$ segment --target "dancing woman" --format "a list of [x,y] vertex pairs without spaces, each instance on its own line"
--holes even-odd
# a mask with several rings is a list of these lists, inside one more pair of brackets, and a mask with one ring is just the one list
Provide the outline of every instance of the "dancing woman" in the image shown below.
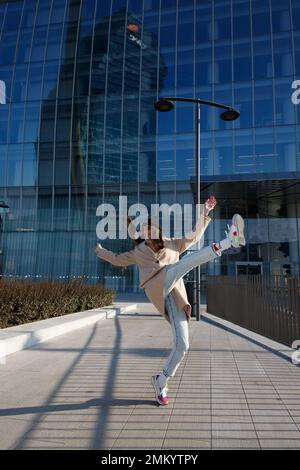
[[140,287],[144,288],[146,295],[157,309],[171,325],[174,343],[173,347],[163,369],[159,374],[152,376],[152,384],[154,388],[156,401],[161,405],[167,405],[169,402],[167,385],[170,378],[174,376],[185,355],[189,348],[189,337],[188,324],[191,314],[191,306],[188,301],[183,276],[196,267],[220,257],[224,251],[232,247],[237,248],[246,244],[244,233],[244,220],[238,213],[233,216],[231,225],[226,232],[226,239],[190,253],[179,259],[179,255],[186,251],[200,239],[211,220],[209,213],[215,206],[217,202],[213,195],[204,204],[204,225],[201,219],[197,221],[193,231],[181,238],[164,238],[158,222],[149,218],[142,228],[142,237],[135,239],[135,247],[129,251],[117,254],[104,248],[98,243],[95,250],[96,256],[117,266],[126,266],[137,264],[139,268],[140,282]]

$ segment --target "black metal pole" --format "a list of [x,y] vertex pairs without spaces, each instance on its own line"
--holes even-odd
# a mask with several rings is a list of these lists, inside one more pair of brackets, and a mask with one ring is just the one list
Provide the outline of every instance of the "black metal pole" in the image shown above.
[[[195,121],[196,143],[196,193],[197,191],[196,198],[196,222],[200,216],[200,194],[201,190],[200,183],[200,104],[198,101],[196,105]],[[200,322],[200,302],[201,298],[200,293],[200,286],[201,270],[200,266],[196,266],[196,277],[195,275],[196,282],[196,320]],[[199,250],[200,247],[200,240],[197,245]]]

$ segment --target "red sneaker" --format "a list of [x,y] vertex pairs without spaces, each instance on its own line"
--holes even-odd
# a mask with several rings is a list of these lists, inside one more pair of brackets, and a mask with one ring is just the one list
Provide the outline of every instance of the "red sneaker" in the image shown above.
[[168,405],[169,401],[167,394],[168,389],[167,386],[163,388],[160,388],[157,382],[157,378],[160,376],[158,375],[154,376],[152,376],[152,384],[155,391],[155,398],[157,402],[161,405]]

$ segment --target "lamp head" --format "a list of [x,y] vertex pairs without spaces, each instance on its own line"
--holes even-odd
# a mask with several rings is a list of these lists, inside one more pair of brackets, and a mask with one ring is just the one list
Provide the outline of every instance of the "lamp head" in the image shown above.
[[166,112],[170,111],[174,108],[174,104],[171,100],[163,99],[159,99],[154,105],[155,110],[161,112]]
[[240,117],[240,113],[236,110],[232,108],[229,109],[224,111],[220,116],[221,119],[225,121],[231,121],[235,120]]
[[3,213],[8,213],[10,208],[9,207],[4,201],[0,201],[0,214]]

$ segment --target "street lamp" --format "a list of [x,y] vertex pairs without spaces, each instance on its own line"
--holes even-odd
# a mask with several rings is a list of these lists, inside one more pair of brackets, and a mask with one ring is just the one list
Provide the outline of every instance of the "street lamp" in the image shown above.
[[7,213],[8,213],[10,208],[4,201],[0,201],[0,214]]
[[[168,112],[174,109],[176,101],[187,102],[193,103],[195,106],[195,120],[196,124],[195,128],[196,138],[196,167],[197,193],[196,202],[199,212],[200,202],[200,105],[203,104],[223,109],[225,110],[220,114],[220,118],[225,121],[232,121],[239,118],[240,114],[237,110],[229,106],[215,102],[199,99],[176,97],[164,97],[155,102],[154,107],[158,112]],[[196,300],[196,318],[198,322],[200,319],[200,265],[196,268],[196,285],[197,289]],[[201,215],[197,212],[197,219]]]
[[5,214],[9,212],[10,208],[4,201],[0,201],[0,280],[2,276],[2,260],[3,258],[2,241],[3,223],[1,214]]

